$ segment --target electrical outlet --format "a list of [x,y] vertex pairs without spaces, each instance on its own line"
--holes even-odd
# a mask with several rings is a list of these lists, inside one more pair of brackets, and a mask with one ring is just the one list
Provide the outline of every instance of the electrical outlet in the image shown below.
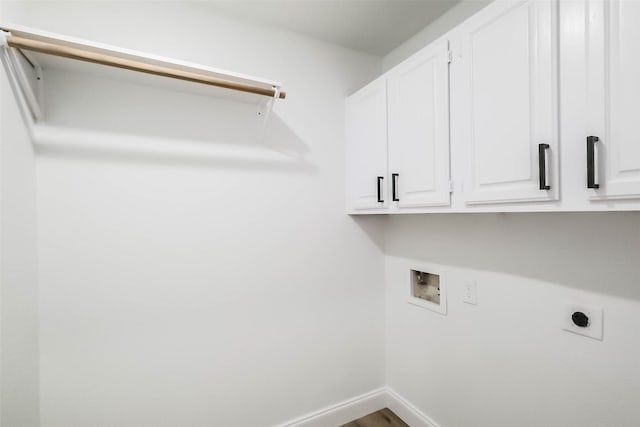
[[477,305],[477,281],[469,281],[464,284],[463,289],[463,302],[474,305]]
[[595,339],[599,340],[603,340],[603,309],[598,307],[587,306],[576,304],[565,304],[563,311],[562,326],[563,330]]

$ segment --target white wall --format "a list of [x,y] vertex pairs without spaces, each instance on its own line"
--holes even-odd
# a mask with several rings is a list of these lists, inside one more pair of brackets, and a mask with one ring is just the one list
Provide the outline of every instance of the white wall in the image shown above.
[[[38,311],[38,293],[36,275],[36,207],[35,159],[32,145],[4,69],[0,63],[0,357],[0,424],[4,427],[34,427],[38,425]],[[0,14],[5,11],[0,5]]]
[[129,426],[270,426],[384,385],[384,300],[380,218],[352,219],[344,214],[343,98],[379,73],[381,60],[282,31],[262,29],[219,19],[203,3],[111,3],[49,2],[32,4],[25,25],[280,80],[290,95],[276,109],[263,140],[259,138],[254,106],[149,86],[146,79],[139,85],[88,75],[50,72],[45,76],[47,128],[37,155],[41,423],[42,427]]
[[[443,426],[638,426],[637,398],[640,394],[640,368],[637,362],[640,349],[640,288],[637,283],[640,276],[640,213],[426,215],[393,217],[386,232],[387,340],[387,381],[390,386]],[[407,303],[408,268],[422,267],[439,271],[447,284],[448,314],[443,316]],[[563,331],[561,317],[565,302],[598,306],[604,308],[604,340],[599,341]],[[478,281],[478,306],[462,303],[463,283],[472,280]]]
[[492,2],[494,0],[462,0],[435,20],[429,25],[386,55],[383,59],[382,66],[384,71],[389,70],[456,26]]

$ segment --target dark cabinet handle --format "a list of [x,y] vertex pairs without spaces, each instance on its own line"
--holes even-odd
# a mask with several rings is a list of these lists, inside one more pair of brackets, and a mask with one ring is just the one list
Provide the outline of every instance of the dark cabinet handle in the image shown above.
[[379,203],[383,203],[384,201],[382,198],[382,182],[384,178],[385,177],[379,176],[377,178],[377,202]]
[[539,190],[550,190],[551,188],[547,181],[546,174],[547,176],[547,151],[550,147],[550,145],[545,143],[540,143],[538,147],[539,163]]
[[393,172],[392,177],[392,201],[399,201],[398,195],[397,194],[397,190],[399,174]]
[[599,137],[595,136],[588,136],[587,139],[587,188],[592,189],[598,189],[599,185],[597,182],[596,165],[595,146],[598,141],[599,143]]

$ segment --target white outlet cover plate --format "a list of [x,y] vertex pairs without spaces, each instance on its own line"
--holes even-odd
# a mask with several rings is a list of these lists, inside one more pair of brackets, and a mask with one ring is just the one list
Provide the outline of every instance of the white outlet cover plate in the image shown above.
[[[562,327],[563,330],[602,341],[603,339],[603,309],[599,307],[589,306],[571,303],[566,303],[563,310]],[[589,320],[589,325],[586,327],[580,327],[575,325],[572,320],[573,313],[577,311],[582,312],[588,316]]]
[[463,290],[463,299],[462,297],[463,302],[469,304],[473,305],[477,305],[477,281],[469,281],[463,284]]

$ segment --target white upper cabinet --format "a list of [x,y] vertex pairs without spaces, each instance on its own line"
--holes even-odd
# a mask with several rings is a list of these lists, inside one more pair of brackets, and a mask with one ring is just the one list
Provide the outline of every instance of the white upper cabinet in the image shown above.
[[347,100],[347,146],[348,212],[357,214],[386,213],[463,212],[640,211],[640,0],[496,0]]
[[388,206],[387,187],[387,107],[386,82],[385,78],[380,78],[346,99],[346,122],[347,176],[347,210],[351,212],[358,210],[371,209],[383,209]]
[[390,71],[387,78],[388,90],[388,146],[391,200],[399,208],[407,208],[450,205],[449,136],[448,42],[444,40],[431,45]]
[[586,134],[583,143],[587,143],[586,174],[585,184],[590,188],[590,198],[595,199],[611,199],[640,198],[640,2],[611,0],[603,2],[591,0],[586,3],[588,20],[587,37],[588,57],[587,102],[588,116]]
[[464,186],[464,200],[467,205],[512,202],[532,202],[557,200],[559,195],[558,152],[558,102],[557,89],[558,59],[557,2],[545,0],[494,2],[460,27],[461,50],[455,60],[460,60],[458,78],[452,77],[451,85],[461,85],[456,92],[460,94],[458,111],[464,118],[460,123],[466,142],[466,176]]

